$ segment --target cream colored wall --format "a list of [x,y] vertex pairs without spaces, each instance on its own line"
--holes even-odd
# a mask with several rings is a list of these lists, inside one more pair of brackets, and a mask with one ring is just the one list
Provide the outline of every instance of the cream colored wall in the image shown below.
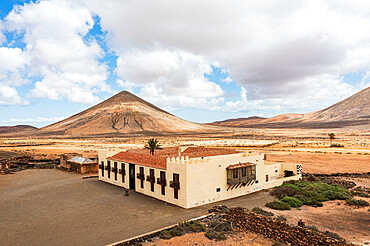
[[[264,156],[263,153],[242,153],[240,154],[236,154],[210,157],[193,159],[189,159],[191,163],[187,164],[188,169],[187,174],[188,179],[187,184],[187,191],[188,189],[186,209],[187,208],[198,206],[244,195],[253,192],[273,187],[282,184],[285,180],[298,179],[301,177],[297,176],[281,179],[281,177],[283,170],[281,164],[265,165],[263,160]],[[227,183],[227,172],[226,167],[233,164],[238,164],[238,163],[250,162],[256,164],[256,177],[257,182],[251,185],[245,186],[239,185],[239,187],[227,190],[229,186]],[[288,164],[284,167],[292,169],[296,168],[296,164]],[[265,175],[269,175],[269,180],[267,183]],[[217,192],[216,188],[221,188],[220,192]]]
[[[188,175],[189,179],[187,187],[190,192],[188,194],[187,208],[210,203],[235,197],[249,193],[261,188],[260,179],[264,174],[260,172],[263,165],[263,154],[253,154],[239,153],[237,154],[209,157],[203,159],[199,158],[190,160],[190,164],[188,164]],[[256,163],[256,177],[259,182],[260,183],[252,185],[234,189],[227,190],[229,186],[227,183],[227,171],[226,167],[233,164],[237,164],[240,162],[242,163],[247,162]],[[216,192],[217,188],[221,188],[220,192]]]
[[[144,185],[144,189],[141,188],[141,181],[138,179],[136,179],[136,186],[135,190],[140,193],[150,196],[152,196],[160,200],[173,204],[183,207],[186,207],[186,192],[187,194],[185,183],[186,185],[186,174],[185,165],[179,164],[172,168],[167,168],[167,170],[148,167],[146,166],[136,165],[136,173],[140,173],[140,167],[144,167],[144,172],[145,178]],[[154,183],[154,192],[151,191],[151,183],[148,181],[146,181],[146,177],[150,174],[150,169],[154,169],[155,181],[160,177],[160,171],[165,171],[166,175],[167,184],[165,189],[165,195],[161,195],[161,185]],[[170,187],[170,183],[173,179],[173,173],[179,174],[180,189],[178,191],[178,199],[174,199],[174,189]]]
[[[99,166],[103,161],[104,163],[104,178],[102,175],[102,171],[99,167],[99,180],[123,187],[128,189],[129,187],[128,168],[128,164],[125,164],[126,173],[125,178],[124,177],[125,181],[123,184],[122,179],[122,175],[118,173],[117,176],[117,180],[115,180],[114,172],[110,172],[110,178],[108,178],[108,172],[105,168],[108,164],[107,163],[107,158],[111,157],[112,156],[118,152],[120,152],[116,150],[112,151],[107,150],[109,151],[103,150],[105,151],[99,151],[98,158],[99,156]],[[117,166],[119,170],[122,162],[114,161],[110,160],[111,166],[112,167],[114,167],[114,162],[117,162]]]

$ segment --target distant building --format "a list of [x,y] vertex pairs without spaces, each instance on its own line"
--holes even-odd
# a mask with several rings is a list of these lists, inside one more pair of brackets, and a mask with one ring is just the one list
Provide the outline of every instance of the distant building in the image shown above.
[[164,201],[185,208],[189,208],[236,197],[277,186],[288,180],[297,180],[301,178],[302,168],[301,164],[284,163],[268,164],[264,162],[264,154],[255,152],[240,152],[230,149],[195,147],[182,148],[178,146],[155,151],[154,155],[150,155],[148,150],[141,149],[118,152],[103,151],[99,152],[99,180],[123,187]]
[[81,156],[71,155],[61,155],[60,160],[60,166],[68,170],[82,174],[95,173],[99,172],[98,171],[98,162]]

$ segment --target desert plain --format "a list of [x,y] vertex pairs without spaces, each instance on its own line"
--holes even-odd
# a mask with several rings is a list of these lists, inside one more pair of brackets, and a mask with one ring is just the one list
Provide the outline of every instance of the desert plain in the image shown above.
[[[96,177],[84,181],[82,175],[69,173],[58,170],[26,170],[0,176],[0,193],[4,218],[7,213],[11,214],[6,223],[1,225],[0,232],[2,238],[17,245],[28,242],[32,245],[37,245],[38,240],[43,240],[43,231],[50,227],[54,228],[47,234],[46,242],[59,244],[102,245],[117,241],[205,214],[209,206],[186,210],[137,194],[129,197],[130,201],[124,202],[124,193],[120,188],[99,182]],[[351,129],[252,129],[242,128],[215,134],[189,135],[155,135],[162,146],[205,146],[217,148],[222,147],[262,152],[266,154],[266,162],[279,162],[302,163],[304,173],[319,174],[342,173],[367,173],[370,169],[370,134],[367,130]],[[100,149],[120,149],[143,148],[146,141],[152,136],[112,137],[72,137],[64,136],[0,138],[0,153],[3,157],[14,154],[31,156],[35,159],[57,159],[62,154],[81,154],[86,157],[95,158]],[[284,215],[289,223],[296,224],[299,219],[303,219],[307,224],[316,226],[321,230],[335,232],[350,242],[362,244],[370,241],[369,233],[370,215],[368,208],[358,208],[350,207],[341,202],[324,202],[324,207],[316,208],[305,206],[303,208],[280,212],[272,211],[278,215]],[[266,190],[260,193],[217,203],[232,206],[243,206],[250,209],[256,206],[269,210],[263,204],[274,199]],[[170,245],[209,245],[214,243],[205,237],[203,233],[198,233],[168,240],[158,240],[148,245]],[[271,245],[275,242],[252,233],[232,235],[225,241],[225,245],[242,245],[249,242],[253,245]],[[343,179],[353,181],[360,186],[370,188],[369,178],[359,178],[343,177]],[[144,202],[142,209],[150,207],[149,221],[145,219],[146,215],[134,209],[135,202]],[[102,199],[112,200],[112,212],[102,211]],[[328,135],[332,131],[335,135],[334,143],[344,147],[331,147]],[[146,221],[143,228],[131,220]],[[124,214],[125,206],[134,213]],[[63,238],[69,230],[73,230],[70,237]],[[29,227],[36,222],[37,230]],[[89,234],[94,234],[94,240],[90,240]],[[113,223],[112,227],[106,227],[107,223]],[[92,188],[94,192],[90,193],[86,190]],[[164,216],[168,219],[161,219],[157,216]],[[134,230],[124,230],[128,226]],[[67,214],[74,215],[70,219]],[[114,198],[108,198],[110,193]],[[369,201],[370,198],[360,198]],[[75,234],[81,232],[81,237]],[[99,226],[101,220],[104,225]],[[164,213],[163,208],[169,211]],[[65,214],[65,219],[60,218]]]

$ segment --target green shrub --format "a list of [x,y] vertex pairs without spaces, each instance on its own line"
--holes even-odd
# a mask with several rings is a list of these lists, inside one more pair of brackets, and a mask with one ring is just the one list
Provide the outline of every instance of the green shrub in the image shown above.
[[312,203],[312,200],[304,195],[295,195],[294,198],[296,198],[300,200],[303,204],[304,205],[309,205],[309,207]]
[[164,239],[168,239],[172,238],[172,236],[168,230],[163,230],[165,231],[161,231],[160,236],[159,234],[160,238]]
[[309,191],[304,191],[304,195],[310,199],[311,199],[313,203],[315,201],[320,202],[324,202],[330,200],[326,198],[323,194],[316,191],[312,191],[308,190]]
[[311,206],[314,207],[322,207],[323,205],[323,203],[315,200],[314,199],[311,203]]
[[297,185],[295,184],[297,183],[289,183],[285,182],[279,187],[289,187],[295,189],[297,191],[302,191],[302,188]]
[[330,200],[344,200],[352,198],[351,194],[347,191],[340,192],[340,191],[327,190],[323,192],[323,195]]
[[348,205],[359,207],[362,207],[369,206],[369,202],[366,201],[361,199],[347,199],[346,202]]
[[274,216],[274,214],[268,211],[261,209],[263,208],[256,207],[252,209],[252,211],[258,214],[260,214],[266,216]]
[[293,197],[285,196],[285,197],[281,199],[281,201],[288,204],[292,207],[297,207],[295,208],[303,206],[303,202],[302,201],[298,199]]
[[188,221],[181,223],[179,223],[177,227],[180,231],[187,232],[201,232],[205,231],[205,226],[198,221],[194,220],[192,221]]
[[276,197],[280,199],[281,198],[285,196],[292,196],[302,194],[302,192],[295,189],[296,188],[288,187],[281,186],[274,189],[270,192],[271,195]]
[[370,194],[362,191],[351,191],[351,194],[354,196],[366,197],[366,198],[370,197]]
[[176,227],[172,229],[169,231],[169,232],[172,237],[181,236],[182,234],[182,232],[178,229],[180,228],[176,228]]
[[218,241],[222,240],[226,240],[227,238],[225,234],[223,233],[218,233],[211,229],[208,229],[205,234],[205,235],[208,239],[212,240],[214,239]]
[[266,204],[265,206],[266,206],[273,209],[280,210],[290,210],[291,208],[292,207],[288,204],[280,201],[275,201],[267,203]]
[[334,144],[336,143],[333,144],[329,147],[344,147],[344,145],[338,144]]

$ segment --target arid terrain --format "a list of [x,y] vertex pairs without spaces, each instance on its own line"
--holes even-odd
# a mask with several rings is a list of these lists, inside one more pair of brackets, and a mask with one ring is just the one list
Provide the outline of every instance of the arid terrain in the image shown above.
[[[134,148],[143,148],[150,137],[155,137],[163,147],[172,146],[201,146],[263,152],[266,156],[266,163],[286,162],[302,164],[304,173],[319,174],[342,173],[366,173],[370,171],[370,133],[367,127],[368,102],[367,97],[370,90],[367,89],[326,109],[304,116],[277,116],[279,127],[273,128],[257,125],[249,128],[212,126],[193,123],[181,119],[127,92],[123,92],[95,106],[61,121],[40,129],[29,128],[25,131],[14,130],[0,135],[0,159],[19,158],[24,161],[32,160],[33,164],[26,167],[34,170],[24,170],[17,168],[0,174],[1,219],[7,223],[0,223],[0,243],[38,245],[41,239],[47,244],[61,244],[98,245],[116,242],[189,219],[206,214],[211,205],[184,211],[178,208],[135,193],[128,198],[123,195],[122,189],[98,182],[96,178],[85,180],[79,175],[56,170],[38,170],[45,164],[45,168],[54,167],[61,154],[77,154],[89,158],[97,158],[98,151],[102,149],[126,150]],[[296,224],[299,219],[304,219],[307,224],[316,226],[320,229],[334,232],[351,242],[362,243],[369,241],[369,208],[354,208],[337,201],[326,202],[320,209],[304,206],[299,209],[273,213],[284,215],[289,223]],[[250,232],[228,235],[227,241],[217,242],[207,239],[203,233],[189,234],[167,240],[157,240],[149,245],[271,245],[275,242]],[[256,206],[263,207],[266,202],[276,199],[266,191],[218,203],[244,207],[251,209]],[[370,187],[368,179],[356,180],[364,187]],[[253,117],[253,122],[272,120]],[[147,204],[137,207],[136,202],[145,200]],[[334,133],[334,139],[329,140],[328,133]],[[321,126],[308,129],[311,124],[318,124]],[[360,118],[352,111],[348,111],[352,106]],[[108,201],[112,205],[108,208],[104,206]],[[296,128],[300,124],[307,124],[302,128]],[[302,121],[297,126],[297,117]],[[167,210],[163,211],[163,204]]]

